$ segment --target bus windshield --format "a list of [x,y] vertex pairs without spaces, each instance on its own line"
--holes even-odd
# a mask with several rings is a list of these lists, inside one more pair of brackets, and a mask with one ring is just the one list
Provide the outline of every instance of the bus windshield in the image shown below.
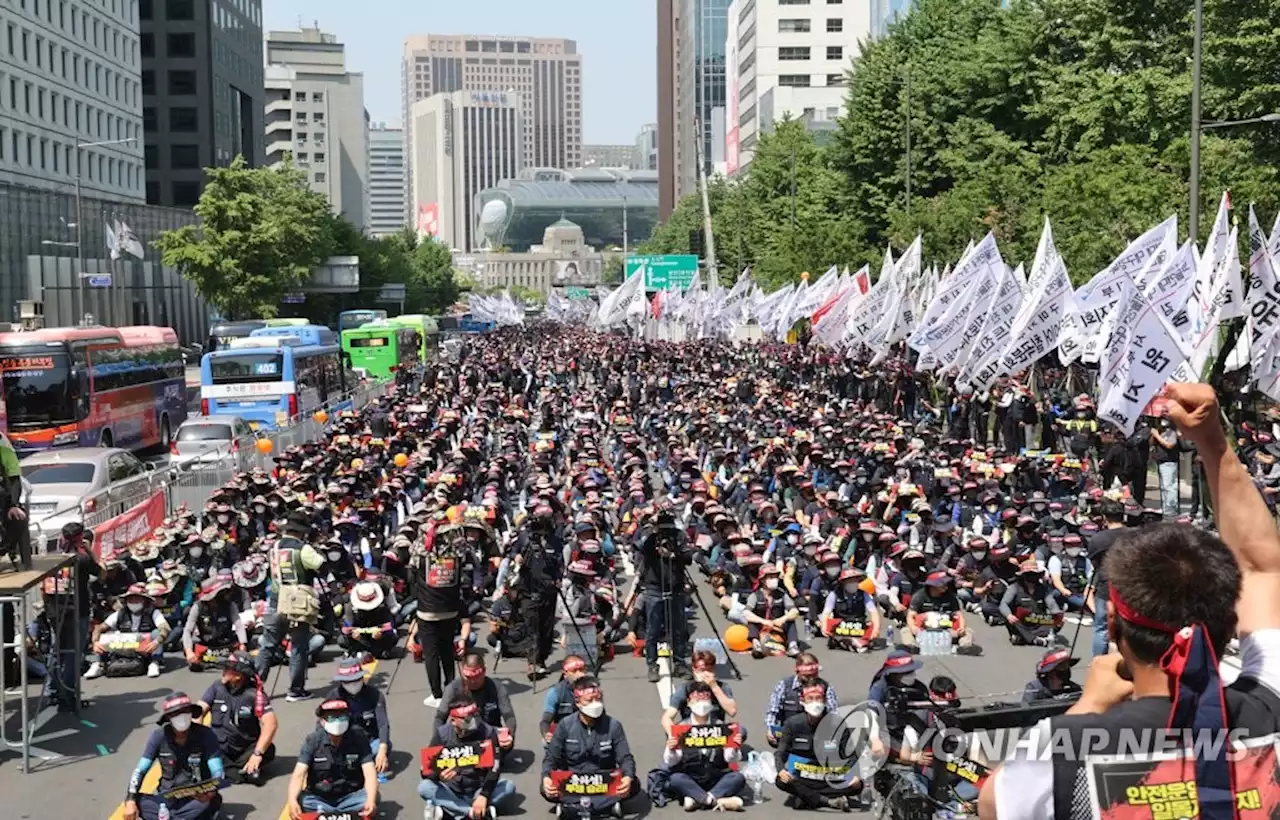
[[76,422],[76,410],[72,395],[68,354],[41,349],[30,353],[4,351],[0,356],[0,371],[3,383],[3,394],[6,404],[7,422],[10,428],[16,430],[26,427],[50,426]]
[[283,381],[283,355],[278,352],[247,352],[233,355],[218,355],[210,358],[210,365],[213,384]]

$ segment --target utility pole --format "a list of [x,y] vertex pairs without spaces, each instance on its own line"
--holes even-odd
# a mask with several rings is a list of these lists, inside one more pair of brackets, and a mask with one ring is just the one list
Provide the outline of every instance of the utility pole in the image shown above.
[[1198,242],[1200,189],[1201,92],[1201,74],[1203,43],[1203,0],[1195,0],[1193,48],[1192,86],[1191,137],[1190,151],[1191,157],[1189,222],[1188,235],[1192,242]]
[[698,165],[704,223],[706,264],[708,275],[708,289],[714,289],[718,287],[718,271],[709,198],[707,176],[704,162],[703,133],[700,121],[695,119],[694,127],[696,132],[695,136],[696,160]]
[[790,156],[790,228],[791,250],[794,258],[795,253],[796,233],[796,168],[797,158],[795,149],[793,145]]
[[908,62],[905,80],[906,112],[906,132],[905,185],[906,207],[907,215],[910,220],[912,207],[912,110],[910,65]]

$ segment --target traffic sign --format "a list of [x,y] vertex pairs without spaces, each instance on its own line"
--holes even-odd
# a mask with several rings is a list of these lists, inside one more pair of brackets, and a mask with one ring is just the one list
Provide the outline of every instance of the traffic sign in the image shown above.
[[97,274],[95,275],[90,275],[86,277],[88,286],[94,288],[106,288],[111,286],[112,278],[110,274]]
[[405,301],[407,297],[407,290],[405,284],[386,284],[381,287],[377,301],[383,303],[397,303]]
[[306,300],[306,297],[304,293],[296,292],[286,293],[282,296],[281,301],[282,304],[304,304]]
[[670,289],[685,289],[690,286],[698,270],[698,257],[694,255],[638,255],[627,257],[625,261],[625,271],[628,278],[643,267],[645,271],[645,289],[652,291]]
[[565,295],[568,300],[575,301],[586,300],[592,298],[591,289],[580,287],[565,288]]

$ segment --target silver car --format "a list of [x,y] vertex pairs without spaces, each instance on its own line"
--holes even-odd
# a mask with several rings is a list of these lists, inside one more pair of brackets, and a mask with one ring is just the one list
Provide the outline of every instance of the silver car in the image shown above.
[[252,455],[247,446],[254,435],[247,422],[238,416],[226,414],[190,417],[178,427],[170,449],[170,466],[180,471],[191,469],[225,468],[240,471],[249,470]]
[[106,520],[143,501],[149,496],[158,480],[153,474],[153,465],[141,461],[129,451],[120,448],[72,447],[35,453],[21,461],[22,476],[31,487],[28,503],[31,538],[34,550],[44,551],[56,543],[62,527],[67,523]]

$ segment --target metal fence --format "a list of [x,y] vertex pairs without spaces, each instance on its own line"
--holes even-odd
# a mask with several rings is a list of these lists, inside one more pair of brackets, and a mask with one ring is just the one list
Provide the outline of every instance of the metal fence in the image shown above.
[[[285,425],[244,437],[179,468],[156,468],[143,480],[138,481],[123,490],[108,490],[89,497],[71,507],[62,508],[32,521],[31,529],[34,552],[55,550],[61,527],[70,520],[81,521],[88,530],[102,526],[152,498],[156,492],[163,492],[166,515],[172,515],[182,508],[199,511],[213,492],[229,483],[237,474],[259,470],[269,473],[275,466],[275,458],[288,449],[320,438],[333,418],[343,409],[360,409],[378,397],[386,394],[392,382],[370,382],[349,393],[332,399],[322,408],[329,416],[323,424],[315,418],[319,410],[293,417]],[[272,447],[259,449],[260,441],[269,441]]]

